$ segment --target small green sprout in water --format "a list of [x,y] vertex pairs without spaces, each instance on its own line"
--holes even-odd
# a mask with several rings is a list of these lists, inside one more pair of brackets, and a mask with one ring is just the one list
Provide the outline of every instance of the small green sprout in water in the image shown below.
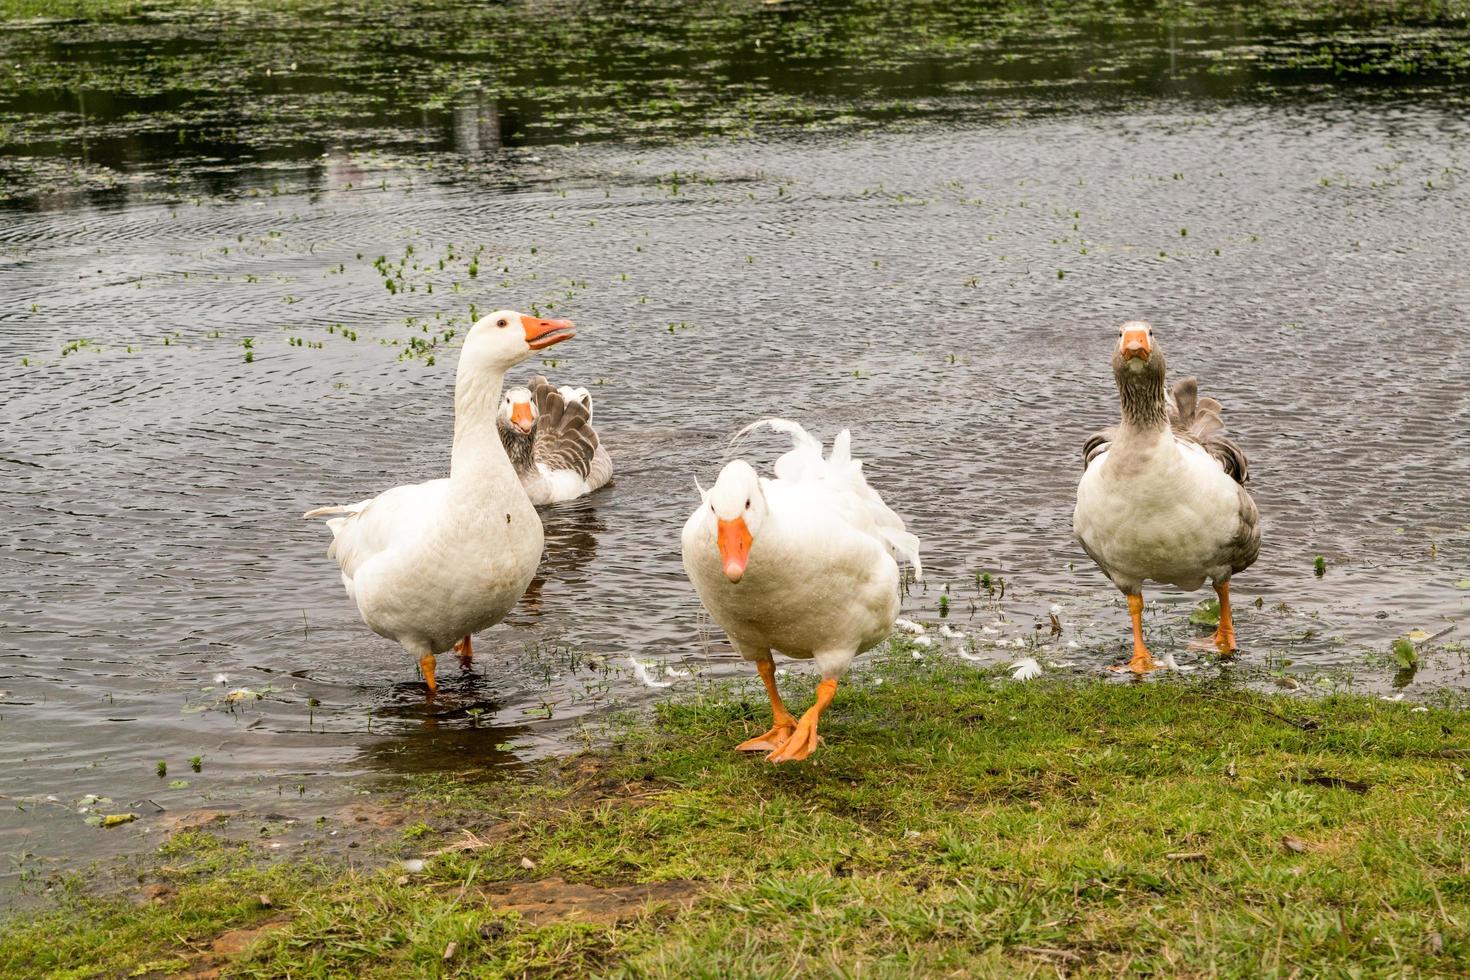
[[1064,279],[1065,274],[1064,270],[1058,269],[1057,272],[1057,278],[1060,280]]
[[1401,670],[1413,670],[1419,666],[1419,655],[1412,641],[1404,636],[1392,641],[1391,650],[1395,662]]
[[1188,231],[1187,233],[1187,228],[1181,227],[1180,230],[1180,237],[1187,237]]
[[242,347],[244,350],[244,363],[252,363],[254,359],[253,342],[253,337],[246,337],[242,339]]
[[1320,555],[1315,558],[1314,567],[1315,575],[1320,578],[1326,575],[1327,565],[1324,557]]
[[940,618],[947,618],[949,613],[950,601],[946,586],[946,591],[939,596],[939,612]]
[[196,773],[202,772],[202,755],[197,755],[190,758],[189,763],[191,770]]
[[1217,599],[1209,599],[1199,603],[1191,613],[1189,620],[1190,624],[1206,626],[1218,626],[1220,619],[1220,606]]
[[156,764],[156,773],[159,778],[165,778],[167,774],[167,763],[163,760],[159,760]]

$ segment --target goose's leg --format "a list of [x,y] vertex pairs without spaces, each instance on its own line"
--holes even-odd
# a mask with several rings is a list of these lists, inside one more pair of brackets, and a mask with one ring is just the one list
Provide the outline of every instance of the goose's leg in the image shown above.
[[744,742],[735,747],[737,751],[773,751],[785,744],[797,726],[797,722],[784,705],[779,695],[775,680],[775,666],[767,650],[764,659],[756,659],[756,666],[770,699],[773,716],[773,724],[771,729],[762,735]]
[[1229,580],[1215,584],[1215,590],[1218,598],[1220,611],[1219,623],[1214,638],[1215,647],[1222,654],[1232,653],[1237,649],[1231,613],[1229,591]]
[[768,756],[768,761],[774,763],[805,760],[821,741],[817,731],[818,719],[834,698],[837,687],[837,678],[829,677],[822,680],[817,686],[815,703],[801,718],[790,738],[779,748]]
[[437,688],[435,672],[436,668],[436,658],[431,652],[420,657],[419,665],[428,689],[428,693],[431,698],[436,694]]
[[1161,665],[1154,661],[1150,652],[1144,643],[1142,627],[1143,598],[1141,594],[1127,594],[1128,605],[1133,631],[1133,654],[1128,664],[1115,666],[1110,669],[1117,671],[1131,670],[1135,673],[1142,674],[1159,668]]
[[460,665],[462,669],[468,669],[472,666],[473,654],[471,639],[471,635],[467,635],[455,643],[453,650],[458,656],[460,660]]

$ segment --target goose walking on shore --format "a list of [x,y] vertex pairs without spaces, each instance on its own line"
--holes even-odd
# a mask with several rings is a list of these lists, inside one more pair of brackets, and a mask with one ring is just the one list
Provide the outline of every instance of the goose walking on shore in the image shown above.
[[[687,574],[713,620],[723,628],[742,657],[755,663],[770,699],[774,719],[771,730],[736,747],[741,751],[765,751],[771,763],[805,759],[818,744],[817,724],[854,656],[884,641],[900,611],[900,558],[911,562],[920,578],[919,541],[863,478],[861,462],[851,456],[849,431],[838,433],[829,456],[823,458],[822,445],[794,422],[769,418],[744,429],[741,436],[762,425],[792,435],[795,446],[775,463],[775,479],[762,478],[744,459],[728,462],[686,523],[682,533],[683,560]],[[798,659],[814,659],[821,673],[815,704],[798,720],[786,709],[776,687],[773,650]]]
[[1195,377],[1183,378],[1166,391],[1164,357],[1148,322],[1132,321],[1123,324],[1111,363],[1121,402],[1122,423],[1090,436],[1083,448],[1085,470],[1078,487],[1073,532],[1084,550],[1126,596],[1133,629],[1133,653],[1128,664],[1116,668],[1142,673],[1158,668],[1142,638],[1143,582],[1148,579],[1192,592],[1211,580],[1219,599],[1220,619],[1212,643],[1221,654],[1237,649],[1230,604],[1230,578],[1256,561],[1260,543],[1257,508],[1247,489],[1247,456],[1226,434],[1220,403],[1199,395]]

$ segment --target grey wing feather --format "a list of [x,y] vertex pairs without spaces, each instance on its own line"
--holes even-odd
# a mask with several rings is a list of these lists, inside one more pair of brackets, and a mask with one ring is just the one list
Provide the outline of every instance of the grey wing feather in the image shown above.
[[605,485],[611,480],[614,470],[612,461],[605,447],[599,443],[592,459],[590,471],[587,477],[589,490],[595,490]]
[[1083,446],[1084,470],[1100,455],[1108,450],[1111,442],[1117,437],[1117,427],[1109,427],[1109,428],[1097,431],[1088,437]]
[[1258,509],[1245,486],[1238,486],[1240,523],[1237,535],[1228,546],[1228,558],[1233,574],[1244,570],[1254,563],[1258,556],[1261,538]]
[[585,478],[590,474],[599,443],[586,407],[579,402],[570,402],[541,375],[531,378],[529,385],[538,413],[533,452],[534,460],[552,470],[572,470]]
[[1226,435],[1221,403],[1211,397],[1199,397],[1197,379],[1191,376],[1180,380],[1173,385],[1167,404],[1170,423],[1176,434],[1199,444],[1219,462],[1223,470],[1238,483],[1244,485],[1248,479],[1248,461],[1244,452],[1237,443]]

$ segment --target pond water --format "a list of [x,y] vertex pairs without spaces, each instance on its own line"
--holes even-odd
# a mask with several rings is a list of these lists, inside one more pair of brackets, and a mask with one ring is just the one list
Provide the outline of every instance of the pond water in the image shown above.
[[[928,580],[906,598],[906,616],[935,621],[947,585],[949,618],[978,656],[1004,663],[1038,642],[1043,659],[1101,675],[1124,654],[1129,628],[1121,599],[1069,537],[1082,440],[1118,412],[1107,359],[1121,319],[1150,318],[1174,373],[1196,373],[1248,454],[1265,534],[1260,562],[1235,581],[1242,667],[1421,698],[1470,678],[1461,650],[1470,575],[1470,273],[1470,139],[1463,23],[1292,19],[1273,25],[1201,17],[1172,27],[1138,16],[1009,33],[1002,8],[957,6],[941,30],[872,55],[868,33],[895,14],[860,5],[851,19],[796,4],[661,21],[656,7],[624,6],[597,23],[443,5],[371,24],[298,7],[224,8],[203,26],[162,4],[104,23],[34,23],[5,30],[0,226],[0,520],[0,796],[2,882],[145,843],[161,810],[244,807],[308,817],[386,773],[503,766],[584,743],[610,713],[747,671],[702,616],[680,566],[678,532],[738,428],[762,415],[796,418],[825,440],[847,426],[872,481],[922,538]],[[544,573],[509,621],[479,638],[474,672],[441,669],[442,697],[428,706],[410,658],[363,627],[324,554],[330,533],[299,514],[446,471],[456,342],[470,315],[505,306],[576,319],[580,336],[520,370],[591,387],[617,482],[589,499],[547,509]],[[1156,649],[1184,652],[1195,595],[1150,591]],[[1392,639],[1417,629],[1433,636],[1418,674],[1397,672],[1384,655]],[[85,794],[107,795],[139,822],[104,833],[75,812]],[[436,58],[441,33],[456,15],[502,19],[502,39],[456,34]],[[742,450],[765,467],[783,446],[764,436]],[[674,686],[652,690],[633,676],[633,656]],[[621,25],[645,38],[589,50]],[[1063,635],[1037,629],[1060,604]]]

